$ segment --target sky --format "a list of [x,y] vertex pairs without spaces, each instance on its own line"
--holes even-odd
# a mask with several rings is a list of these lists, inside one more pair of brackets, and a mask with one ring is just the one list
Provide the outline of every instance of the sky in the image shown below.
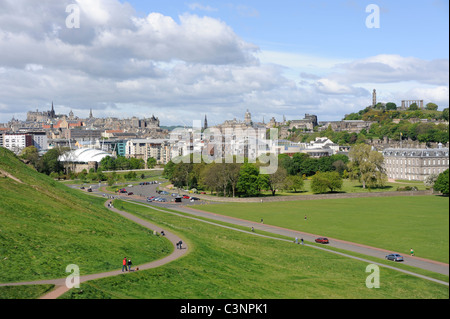
[[226,1],[177,0],[157,1],[131,0],[0,0],[0,124],[13,118],[25,120],[27,110],[47,111],[53,102],[57,113],[67,114],[71,111],[80,118],[87,117],[91,108],[95,117],[158,117],[163,126],[180,125],[191,126],[194,120],[202,120],[207,116],[209,125],[219,124],[228,119],[243,120],[247,108],[255,121],[269,121],[273,116],[277,121],[301,119],[307,114],[316,114],[319,121],[340,120],[347,114],[358,111],[372,104],[372,90],[377,90],[377,101],[401,104],[401,100],[422,100],[438,104],[440,111],[449,105],[449,4],[447,0],[397,1],[375,0],[332,0]]

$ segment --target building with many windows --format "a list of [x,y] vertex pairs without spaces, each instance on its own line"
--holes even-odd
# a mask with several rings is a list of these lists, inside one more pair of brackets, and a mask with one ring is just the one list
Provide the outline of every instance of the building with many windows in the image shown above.
[[385,169],[389,179],[411,180],[424,181],[426,177],[432,174],[439,174],[449,168],[449,148],[444,148],[441,147],[433,149],[414,149],[392,148],[387,148],[382,152],[385,160]]

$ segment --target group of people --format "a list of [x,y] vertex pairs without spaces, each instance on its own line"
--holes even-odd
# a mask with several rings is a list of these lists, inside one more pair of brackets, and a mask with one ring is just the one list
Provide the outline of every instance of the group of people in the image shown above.
[[131,259],[128,259],[127,261],[127,257],[124,257],[123,262],[122,272],[127,271],[132,271],[131,267],[132,265]]
[[295,243],[304,245],[304,240],[305,239],[301,238],[299,243],[297,236],[294,241]]

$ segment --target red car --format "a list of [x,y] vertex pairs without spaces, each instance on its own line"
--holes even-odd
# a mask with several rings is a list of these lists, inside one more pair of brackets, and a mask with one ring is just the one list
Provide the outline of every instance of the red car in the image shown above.
[[329,242],[328,238],[324,237],[320,237],[316,239],[315,240],[316,243],[328,244]]
[[183,198],[186,199],[190,199],[190,196],[186,195],[184,195]]

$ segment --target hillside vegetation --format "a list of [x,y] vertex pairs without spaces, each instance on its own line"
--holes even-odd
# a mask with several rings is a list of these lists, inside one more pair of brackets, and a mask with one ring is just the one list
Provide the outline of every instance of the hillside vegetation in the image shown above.
[[121,268],[121,262],[124,256],[130,257],[135,265],[161,258],[171,252],[173,248],[167,240],[153,235],[151,231],[108,211],[103,205],[105,200],[85,194],[61,184],[21,162],[12,152],[0,147],[0,279],[1,283],[67,277],[65,270],[68,264],[75,264],[79,266],[81,275],[107,271]]

